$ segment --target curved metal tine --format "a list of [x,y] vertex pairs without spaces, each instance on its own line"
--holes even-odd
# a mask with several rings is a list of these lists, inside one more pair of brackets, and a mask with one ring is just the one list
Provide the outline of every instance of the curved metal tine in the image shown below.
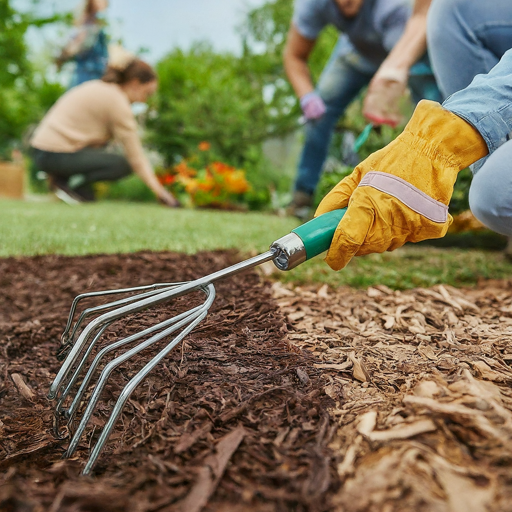
[[[87,388],[92,377],[105,355],[125,345],[133,342],[147,335],[181,321],[184,317],[189,317],[204,307],[201,305],[191,310],[157,324],[140,332],[120,340],[101,349],[96,355],[88,370],[72,403],[66,413],[67,417],[71,422],[79,406],[83,395]],[[69,384],[62,396],[69,394],[70,390]],[[77,370],[74,371],[76,376]],[[81,363],[80,370],[83,365]],[[77,381],[74,378],[73,382]]]
[[86,325],[78,338],[72,347],[51,385],[47,398],[51,400],[55,399],[64,381],[92,334],[105,323],[113,321],[126,316],[131,313],[135,313],[148,308],[148,307],[167,302],[173,298],[178,297],[190,292],[204,288],[205,284],[199,284],[199,280],[186,282],[182,285],[163,291],[151,297],[147,297],[132,304],[128,304],[105,313],[93,319],[90,323]]
[[[174,287],[179,286],[184,283],[158,283],[156,284],[143,286],[116,290],[108,290],[95,292],[91,292],[79,295],[73,301],[68,318],[67,324],[61,337],[61,345],[66,345],[72,342],[81,324],[86,318],[99,311],[105,310],[114,307],[133,302],[145,297],[161,293],[163,287],[171,289]],[[136,291],[148,290],[152,290],[142,294],[138,294],[105,304],[85,309],[81,313],[70,334],[72,323],[79,301],[87,298],[133,292]]]
[[94,447],[90,457],[82,473],[85,476],[90,473],[103,449],[103,448],[111,433],[126,402],[134,390],[140,383],[160,362],[165,357],[169,354],[171,350],[205,318],[212,303],[215,297],[215,291],[214,287],[211,283],[208,287],[209,295],[205,305],[205,310],[170,343],[165,347],[144,366],[128,383],[123,389],[106,424],[103,429],[99,439]]
[[106,329],[110,326],[112,322],[104,324],[97,333],[87,349],[80,362],[78,367],[75,371],[67,385],[67,386],[63,393],[60,397],[54,411],[54,415],[53,428],[55,437],[61,438],[60,429],[60,425],[61,409],[64,402],[71,389],[78,377],[81,369],[89,357],[95,345]]
[[180,323],[154,336],[142,344],[134,348],[109,362],[103,370],[91,396],[89,402],[77,428],[74,432],[68,448],[64,456],[66,458],[71,457],[75,451],[91,417],[108,379],[113,371],[121,364],[149,346],[186,325],[202,314],[206,315],[206,311],[201,311],[192,315],[192,318],[186,318]]
[[[149,346],[188,324],[190,324],[156,356],[151,361],[160,356],[154,367],[182,338],[205,317],[214,298],[208,295],[207,299],[203,305],[199,307],[197,311],[185,318],[175,325],[153,336],[141,344],[135,347],[114,359],[107,364],[101,373],[79,425],[72,438],[64,457],[70,457],[74,452],[94,410],[105,385],[110,375],[115,368]],[[130,382],[127,386],[139,375],[140,371]],[[117,402],[113,410],[116,411]],[[146,366],[141,371],[145,370]]]

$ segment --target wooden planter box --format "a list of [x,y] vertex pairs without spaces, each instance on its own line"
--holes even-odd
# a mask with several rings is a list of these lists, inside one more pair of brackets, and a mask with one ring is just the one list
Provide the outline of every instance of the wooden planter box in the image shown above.
[[0,162],[0,198],[8,198],[21,199],[24,197],[24,193],[25,171],[24,166],[19,163],[7,162]]

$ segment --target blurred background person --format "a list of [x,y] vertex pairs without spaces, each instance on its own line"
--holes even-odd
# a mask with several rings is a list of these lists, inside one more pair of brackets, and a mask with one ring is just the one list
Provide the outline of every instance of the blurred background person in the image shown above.
[[[434,77],[430,70],[426,53],[426,13],[431,0],[417,0],[413,11],[408,0],[297,0],[284,52],[284,65],[286,73],[299,100],[307,123],[304,147],[299,161],[293,199],[286,211],[304,220],[309,216],[314,194],[327,156],[332,134],[339,118],[364,87],[370,83],[370,101],[365,101],[364,115],[375,124],[387,124],[395,127],[400,120],[400,100],[408,84],[415,102],[423,98],[441,100]],[[321,30],[330,24],[342,32],[315,89],[308,67],[308,60]],[[416,62],[424,68],[417,76],[409,70]]]
[[[122,69],[110,67],[101,80],[91,80],[73,88],[64,94],[49,111],[36,129],[31,140],[32,152],[37,167],[48,175],[51,188],[59,198],[69,203],[95,201],[92,183],[108,180],[117,180],[135,172],[153,192],[161,203],[172,207],[179,206],[178,202],[159,182],[149,161],[144,152],[137,130],[137,125],[130,103],[146,101],[157,89],[157,77],[155,71],[146,63],[138,59],[133,59]],[[125,156],[106,151],[105,146],[111,140],[117,140],[124,148]]]
[[512,233],[512,142],[509,137],[512,132],[512,90],[509,83],[512,72],[512,10],[510,2],[499,0],[492,4],[483,4],[477,0],[433,0],[428,16],[427,39],[435,72],[443,92],[447,97],[442,106],[437,102],[421,101],[402,134],[387,146],[371,155],[329,192],[319,205],[316,215],[340,208],[349,207],[336,231],[326,260],[335,271],[343,268],[352,257],[395,250],[408,242],[444,237],[451,223],[449,207],[458,173],[469,165],[474,174],[469,191],[469,202],[472,213],[483,224],[497,233],[510,237]]
[[69,40],[56,60],[59,71],[64,63],[72,61],[75,65],[69,87],[73,87],[89,80],[100,79],[106,71],[108,59],[108,43],[105,28],[105,12],[108,6],[108,0],[86,0],[80,15],[75,22],[75,27]]

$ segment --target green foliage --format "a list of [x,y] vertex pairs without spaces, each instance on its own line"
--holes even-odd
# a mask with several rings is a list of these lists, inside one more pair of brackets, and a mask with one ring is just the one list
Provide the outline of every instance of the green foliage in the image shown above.
[[[243,51],[241,57],[228,53],[217,54],[207,43],[199,43],[186,52],[177,48],[157,64],[160,86],[152,105],[147,125],[149,132],[147,140],[163,155],[167,166],[191,155],[201,141],[208,141],[217,155],[225,162],[246,170],[253,189],[245,196],[250,208],[261,208],[268,204],[273,190],[285,191],[290,187],[289,177],[284,177],[263,158],[262,142],[270,138],[282,136],[297,129],[300,112],[296,98],[284,74],[282,55],[292,12],[292,0],[276,0],[251,11],[239,31],[243,39]],[[325,31],[319,39],[310,61],[314,78],[318,76],[337,39],[335,29]]]
[[[252,59],[258,66],[259,71],[265,73],[265,83],[273,84],[275,88],[274,100],[285,102],[290,109],[290,99],[292,99],[294,116],[299,115],[299,108],[292,89],[285,77],[283,68],[282,57],[293,11],[293,0],[274,0],[266,3],[262,6],[251,11],[239,31],[243,38],[244,58]],[[338,32],[334,27],[330,27],[322,32],[309,59],[309,67],[314,81],[316,82],[338,39]]]
[[111,182],[103,182],[95,184],[95,193],[98,200],[107,200],[141,202],[155,202],[156,200],[154,195],[150,189],[145,185],[139,177],[135,175],[132,175],[117,181]]
[[240,166],[249,158],[260,155],[252,155],[253,147],[273,134],[270,110],[263,98],[261,84],[242,59],[228,53],[216,54],[208,44],[197,44],[188,52],[176,49],[157,64],[160,86],[153,105],[155,114],[147,123],[151,132],[149,140],[164,157],[167,164],[174,163],[176,156],[186,157],[202,141],[208,141],[217,154],[233,165]]
[[467,168],[459,172],[454,188],[454,192],[450,202],[449,208],[452,215],[462,212],[469,209],[469,190],[472,178],[472,174],[469,168]]
[[260,74],[257,63],[250,59],[240,58],[228,53],[216,54],[208,44],[197,44],[190,51],[174,50],[157,65],[160,85],[159,90],[151,106],[152,112],[147,122],[148,132],[147,140],[163,156],[167,165],[171,165],[180,159],[190,156],[202,141],[210,142],[213,152],[228,164],[245,169],[252,188],[245,198],[251,208],[261,208],[270,200],[270,190],[279,186],[280,178],[277,172],[267,172],[271,165],[263,158],[262,143],[266,139],[291,131],[295,126],[295,117],[285,113],[277,113],[274,102],[264,101],[264,75]]
[[25,40],[26,31],[31,26],[39,26],[61,20],[61,17],[43,18],[36,18],[26,14],[22,14],[12,7],[10,0],[0,0],[0,158],[7,158],[13,147],[20,145],[19,141],[29,125],[38,121],[47,108],[54,102],[62,92],[62,88],[59,84],[51,83],[41,74],[35,72],[33,66],[28,57],[28,52]]

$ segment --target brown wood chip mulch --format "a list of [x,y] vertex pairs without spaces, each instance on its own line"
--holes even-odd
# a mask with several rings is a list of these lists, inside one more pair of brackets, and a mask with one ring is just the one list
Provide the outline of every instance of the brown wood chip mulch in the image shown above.
[[[285,321],[271,297],[270,284],[262,282],[256,272],[230,278],[216,285],[217,295],[209,316],[133,394],[91,478],[78,477],[87,457],[92,433],[95,439],[122,387],[141,364],[140,359],[125,365],[113,378],[76,456],[70,460],[60,460],[67,443],[56,441],[50,431],[52,418],[51,405],[46,399],[49,385],[60,364],[54,357],[72,299],[80,292],[162,282],[191,280],[233,263],[234,254],[217,252],[187,256],[167,253],[65,258],[56,256],[0,260],[0,511],[74,511],[269,510],[327,510],[329,498],[336,491],[339,480],[332,451],[327,448],[336,428],[326,410],[335,403],[325,392],[320,369],[315,368],[313,356],[287,344]],[[139,314],[124,323],[116,324],[104,335],[110,340],[125,336],[197,303],[196,296],[180,298],[175,306],[162,306]]]
[[512,281],[492,282],[483,282],[475,290],[461,290],[446,286],[399,292],[381,286],[363,291],[348,289],[330,290],[325,286],[314,289],[285,287],[279,283],[273,284],[273,295],[293,328],[288,337],[297,346],[310,350],[320,362],[314,363],[315,368],[323,369],[327,392],[337,404],[329,411],[338,424],[337,434],[329,446],[341,459],[336,468],[342,485],[332,501],[334,509],[353,512],[374,511],[410,511],[475,512],[512,510]]
[[[74,458],[61,460],[67,441],[56,441],[51,434],[51,406],[45,396],[59,363],[54,357],[72,298],[83,291],[192,279],[233,263],[234,253],[212,252],[189,256],[166,253],[146,253],[67,258],[54,256],[0,260],[0,510],[13,511],[282,511],[396,511],[475,512],[512,510],[512,282],[483,282],[474,290],[460,290],[445,286],[396,293],[382,286],[362,291],[322,287],[302,288],[266,283],[254,271],[216,284],[217,296],[209,316],[140,387],[131,398],[91,478],[78,475],[119,391],[150,354],[137,357],[114,375]],[[111,327],[104,336],[109,342],[198,304],[196,295],[136,315]]]

